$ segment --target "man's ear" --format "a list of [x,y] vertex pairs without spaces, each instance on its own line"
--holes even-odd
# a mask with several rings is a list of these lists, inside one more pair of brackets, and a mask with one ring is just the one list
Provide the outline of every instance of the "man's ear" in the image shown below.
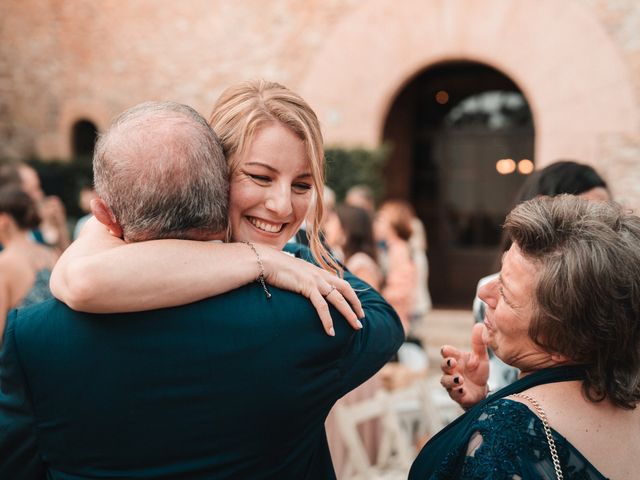
[[122,238],[123,234],[122,228],[117,221],[112,211],[101,198],[96,198],[91,200],[90,204],[91,206],[91,210],[93,214],[99,222],[106,226],[110,234],[118,238]]

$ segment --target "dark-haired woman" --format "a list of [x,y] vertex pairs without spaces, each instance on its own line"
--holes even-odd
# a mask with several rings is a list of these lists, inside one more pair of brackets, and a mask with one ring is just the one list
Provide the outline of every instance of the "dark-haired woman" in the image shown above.
[[367,211],[362,208],[340,203],[328,217],[325,227],[325,236],[326,240],[334,251],[339,252],[340,259],[351,273],[365,281],[375,289],[380,290],[383,278],[377,262],[377,256],[371,217]]
[[51,270],[58,256],[53,249],[36,243],[31,238],[30,230],[37,227],[41,223],[33,200],[20,189],[13,187],[8,187],[0,190],[0,243],[4,246],[4,250],[0,253],[0,342],[3,333],[7,313],[10,309],[39,302],[50,298],[49,281]]

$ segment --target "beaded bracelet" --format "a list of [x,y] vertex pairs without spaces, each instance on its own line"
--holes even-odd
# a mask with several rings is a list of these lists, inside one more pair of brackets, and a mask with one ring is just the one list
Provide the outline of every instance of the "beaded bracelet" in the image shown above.
[[261,284],[264,291],[267,299],[270,299],[272,295],[271,294],[268,289],[265,282],[264,267],[260,256],[258,252],[253,243],[246,241],[241,242],[244,243],[250,247],[256,256],[259,268],[259,274],[256,280]]

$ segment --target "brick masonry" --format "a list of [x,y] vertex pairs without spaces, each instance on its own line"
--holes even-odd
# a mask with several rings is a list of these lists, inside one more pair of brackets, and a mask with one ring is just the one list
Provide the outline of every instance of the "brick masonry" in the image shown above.
[[40,157],[49,159],[70,157],[70,130],[75,121],[88,118],[102,130],[114,115],[143,100],[168,99],[190,104],[207,116],[214,101],[224,87],[251,76],[275,79],[301,92],[319,113],[328,144],[377,146],[387,111],[399,89],[417,73],[437,61],[461,59],[484,61],[517,81],[532,106],[536,128],[536,163],[541,166],[559,157],[572,157],[591,163],[605,174],[617,198],[640,210],[640,4],[635,0],[435,0],[193,0],[178,2],[171,0],[5,0],[0,3],[0,158]]

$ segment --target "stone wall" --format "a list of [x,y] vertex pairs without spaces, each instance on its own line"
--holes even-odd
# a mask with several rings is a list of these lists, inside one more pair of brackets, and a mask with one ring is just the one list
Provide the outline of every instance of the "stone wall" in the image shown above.
[[91,119],[99,128],[104,128],[113,116],[130,106],[148,99],[168,99],[190,104],[206,116],[223,88],[240,80],[252,77],[266,77],[297,88],[313,54],[336,19],[355,5],[355,1],[259,0],[228,1],[192,0],[181,2],[170,0],[4,0],[0,5],[0,156],[13,158],[36,155],[47,158],[64,158],[70,155],[69,133],[73,122],[83,118]]
[[454,59],[485,61],[521,84],[534,109],[537,124],[536,161],[541,166],[555,158],[570,156],[591,163],[604,172],[616,196],[636,208],[640,207],[640,6],[636,0],[413,0],[214,0],[129,0],[5,0],[0,3],[0,158],[69,158],[71,125],[86,118],[103,130],[115,114],[145,99],[168,99],[190,104],[206,116],[222,88],[245,78],[261,76],[279,81],[301,92],[319,112],[328,144],[377,146],[386,114],[396,94],[411,77],[433,62]]

